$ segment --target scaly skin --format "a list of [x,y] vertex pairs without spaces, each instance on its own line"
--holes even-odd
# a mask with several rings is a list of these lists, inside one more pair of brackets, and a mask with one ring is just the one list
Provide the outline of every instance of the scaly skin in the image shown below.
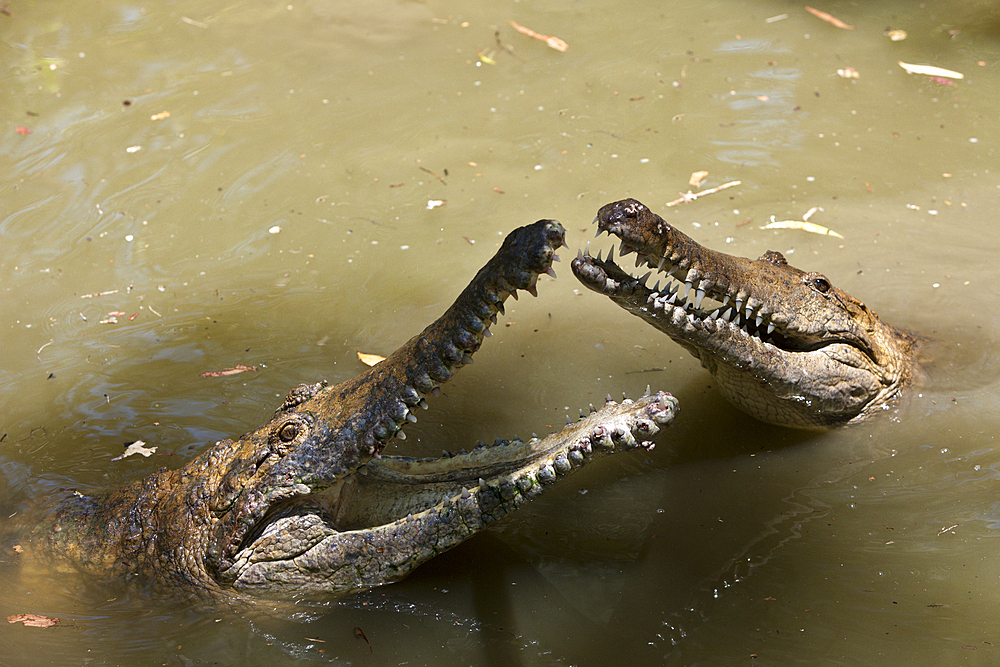
[[598,233],[607,232],[621,239],[621,256],[636,252],[635,266],[645,265],[667,279],[664,287],[645,287],[649,274],[637,279],[624,272],[610,256],[605,260],[582,253],[571,263],[575,275],[584,284],[660,330],[690,351],[714,377],[718,389],[730,402],[762,421],[791,427],[822,428],[859,421],[888,406],[919,371],[915,357],[920,338],[882,322],[865,304],[832,285],[825,276],[791,267],[779,252],[769,251],[757,260],[733,256],[702,246],[632,198],[602,206],[597,215]]
[[437,460],[417,461],[379,456],[386,444],[413,417],[411,412],[476,353],[507,296],[521,289],[534,294],[538,274],[550,272],[555,250],[564,243],[564,229],[556,222],[544,220],[514,231],[445,314],[389,357],[357,377],[330,388],[323,383],[296,387],[268,423],[236,440],[222,440],[182,469],[160,472],[128,486],[101,495],[66,499],[36,530],[32,546],[42,554],[98,580],[132,581],[163,591],[236,592],[275,597],[341,593],[393,581],[511,511],[561,475],[602,453],[636,448],[672,417],[675,401],[663,394],[607,407],[579,423],[541,441],[510,443]]

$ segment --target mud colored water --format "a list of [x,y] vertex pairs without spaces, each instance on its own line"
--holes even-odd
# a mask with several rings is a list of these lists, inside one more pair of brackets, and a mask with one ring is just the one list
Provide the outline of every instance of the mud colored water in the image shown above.
[[[600,204],[632,195],[708,246],[754,257],[774,248],[802,269],[821,271],[893,323],[935,337],[926,383],[869,425],[827,433],[794,432],[758,424],[723,403],[697,362],[663,336],[575,283],[565,261],[557,281],[540,280],[540,297],[513,302],[495,334],[397,449],[424,455],[557,426],[582,406],[651,385],[680,397],[680,417],[651,453],[616,457],[584,470],[523,511],[395,584],[289,618],[259,610],[243,615],[110,595],[69,575],[36,569],[5,548],[0,566],[0,616],[32,612],[61,619],[61,627],[45,630],[2,624],[1,664],[431,664],[435,665],[988,664],[1000,662],[998,383],[998,255],[1000,46],[995,12],[978,4],[834,3],[823,7],[856,28],[840,30],[787,3],[701,2],[171,2],[138,4],[108,0],[102,3],[12,2],[0,20],[3,50],[0,204],[0,518],[9,529],[29,523],[33,507],[184,464],[216,440],[237,435],[266,420],[288,389],[302,381],[347,379],[360,371],[355,351],[387,354],[440,314],[513,227],[546,217],[568,227],[567,259],[594,236],[590,222]],[[709,171],[703,189],[738,179],[740,186],[668,209],[699,169]],[[799,219],[814,206],[812,220],[844,237],[760,228],[771,220]],[[908,75],[896,61],[935,65],[966,74],[960,82]],[[569,42],[565,54],[512,30],[509,19]],[[158,449],[153,457],[110,460],[137,438]],[[258,369],[224,378],[199,375],[240,364]],[[886,25],[909,32],[901,43],[883,36]]]

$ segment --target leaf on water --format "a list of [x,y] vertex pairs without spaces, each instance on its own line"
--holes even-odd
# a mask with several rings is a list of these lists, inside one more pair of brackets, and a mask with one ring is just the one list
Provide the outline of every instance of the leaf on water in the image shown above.
[[357,351],[357,355],[360,361],[368,366],[373,366],[379,363],[385,359],[385,357],[376,354],[372,354],[364,353]]
[[897,62],[907,73],[916,74],[957,79],[964,79],[964,74],[954,71],[934,66],[927,65],[911,64],[900,61]]
[[145,442],[141,440],[138,440],[128,445],[124,453],[110,460],[112,461],[117,461],[132,455],[137,454],[147,457],[156,452],[157,448],[156,446],[145,448]]
[[564,52],[568,49],[568,44],[563,40],[557,37],[544,35],[536,32],[526,27],[522,26],[511,20],[510,23],[514,29],[523,34],[543,41],[551,48]]
[[803,7],[806,11],[836,27],[847,30],[852,30],[855,28],[828,13],[808,6]]
[[20,623],[28,627],[37,627],[44,628],[51,627],[60,623],[59,619],[53,618],[35,614],[18,614],[6,617],[9,624]]
[[705,177],[707,177],[709,173],[708,171],[696,171],[691,174],[689,181],[689,185],[692,187],[699,187]]
[[238,374],[243,372],[252,371],[256,372],[258,370],[256,366],[235,365],[235,367],[224,369],[220,371],[206,371],[201,373],[198,377],[217,377],[228,376]]

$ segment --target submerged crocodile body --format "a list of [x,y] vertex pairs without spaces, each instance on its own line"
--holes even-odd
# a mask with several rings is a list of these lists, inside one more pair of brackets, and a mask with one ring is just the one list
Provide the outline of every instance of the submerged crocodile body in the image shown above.
[[672,418],[677,401],[663,393],[607,405],[543,440],[504,442],[441,458],[420,460],[379,455],[392,437],[403,438],[402,425],[416,420],[412,413],[476,353],[507,297],[522,289],[534,294],[538,274],[550,272],[555,250],[564,243],[564,230],[557,222],[544,220],[513,231],[496,253],[443,316],[383,361],[353,379],[331,387],[321,383],[294,388],[269,422],[236,440],[221,441],[180,470],[162,471],[128,486],[101,495],[68,498],[37,528],[31,544],[40,552],[92,578],[111,581],[135,580],[154,589],[246,594],[277,598],[338,594],[394,581],[535,497],[562,476],[604,454],[651,446],[650,438]]
[[[584,284],[660,330],[691,352],[714,377],[717,388],[731,403],[764,422],[795,427],[822,428],[858,421],[887,406],[919,372],[915,357],[920,338],[884,323],[863,303],[834,286],[825,276],[791,267],[779,252],[769,251],[756,261],[704,248],[635,199],[627,199],[602,206],[597,215],[598,235],[604,231],[621,239],[621,256],[636,252],[635,266],[648,265],[650,272],[637,279],[616,265],[611,254],[604,260],[582,253],[571,263],[575,275]],[[666,280],[664,286],[645,286],[653,271]]]

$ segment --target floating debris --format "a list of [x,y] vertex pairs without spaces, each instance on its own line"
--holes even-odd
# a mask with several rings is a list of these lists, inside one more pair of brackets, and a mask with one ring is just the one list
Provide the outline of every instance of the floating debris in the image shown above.
[[897,63],[908,73],[925,75],[935,77],[944,77],[954,79],[964,79],[964,74],[954,71],[934,66],[927,65],[911,64],[900,61]]
[[379,363],[385,359],[385,357],[376,354],[364,353],[356,351],[358,359],[363,363],[368,366],[373,366]]
[[836,27],[847,30],[853,30],[854,26],[848,24],[833,16],[826,12],[807,6],[803,7],[806,11]]
[[559,51],[564,52],[568,49],[568,44],[563,40],[557,37],[544,35],[536,32],[526,27],[520,25],[513,21],[509,22],[518,32],[545,42],[549,47]]

